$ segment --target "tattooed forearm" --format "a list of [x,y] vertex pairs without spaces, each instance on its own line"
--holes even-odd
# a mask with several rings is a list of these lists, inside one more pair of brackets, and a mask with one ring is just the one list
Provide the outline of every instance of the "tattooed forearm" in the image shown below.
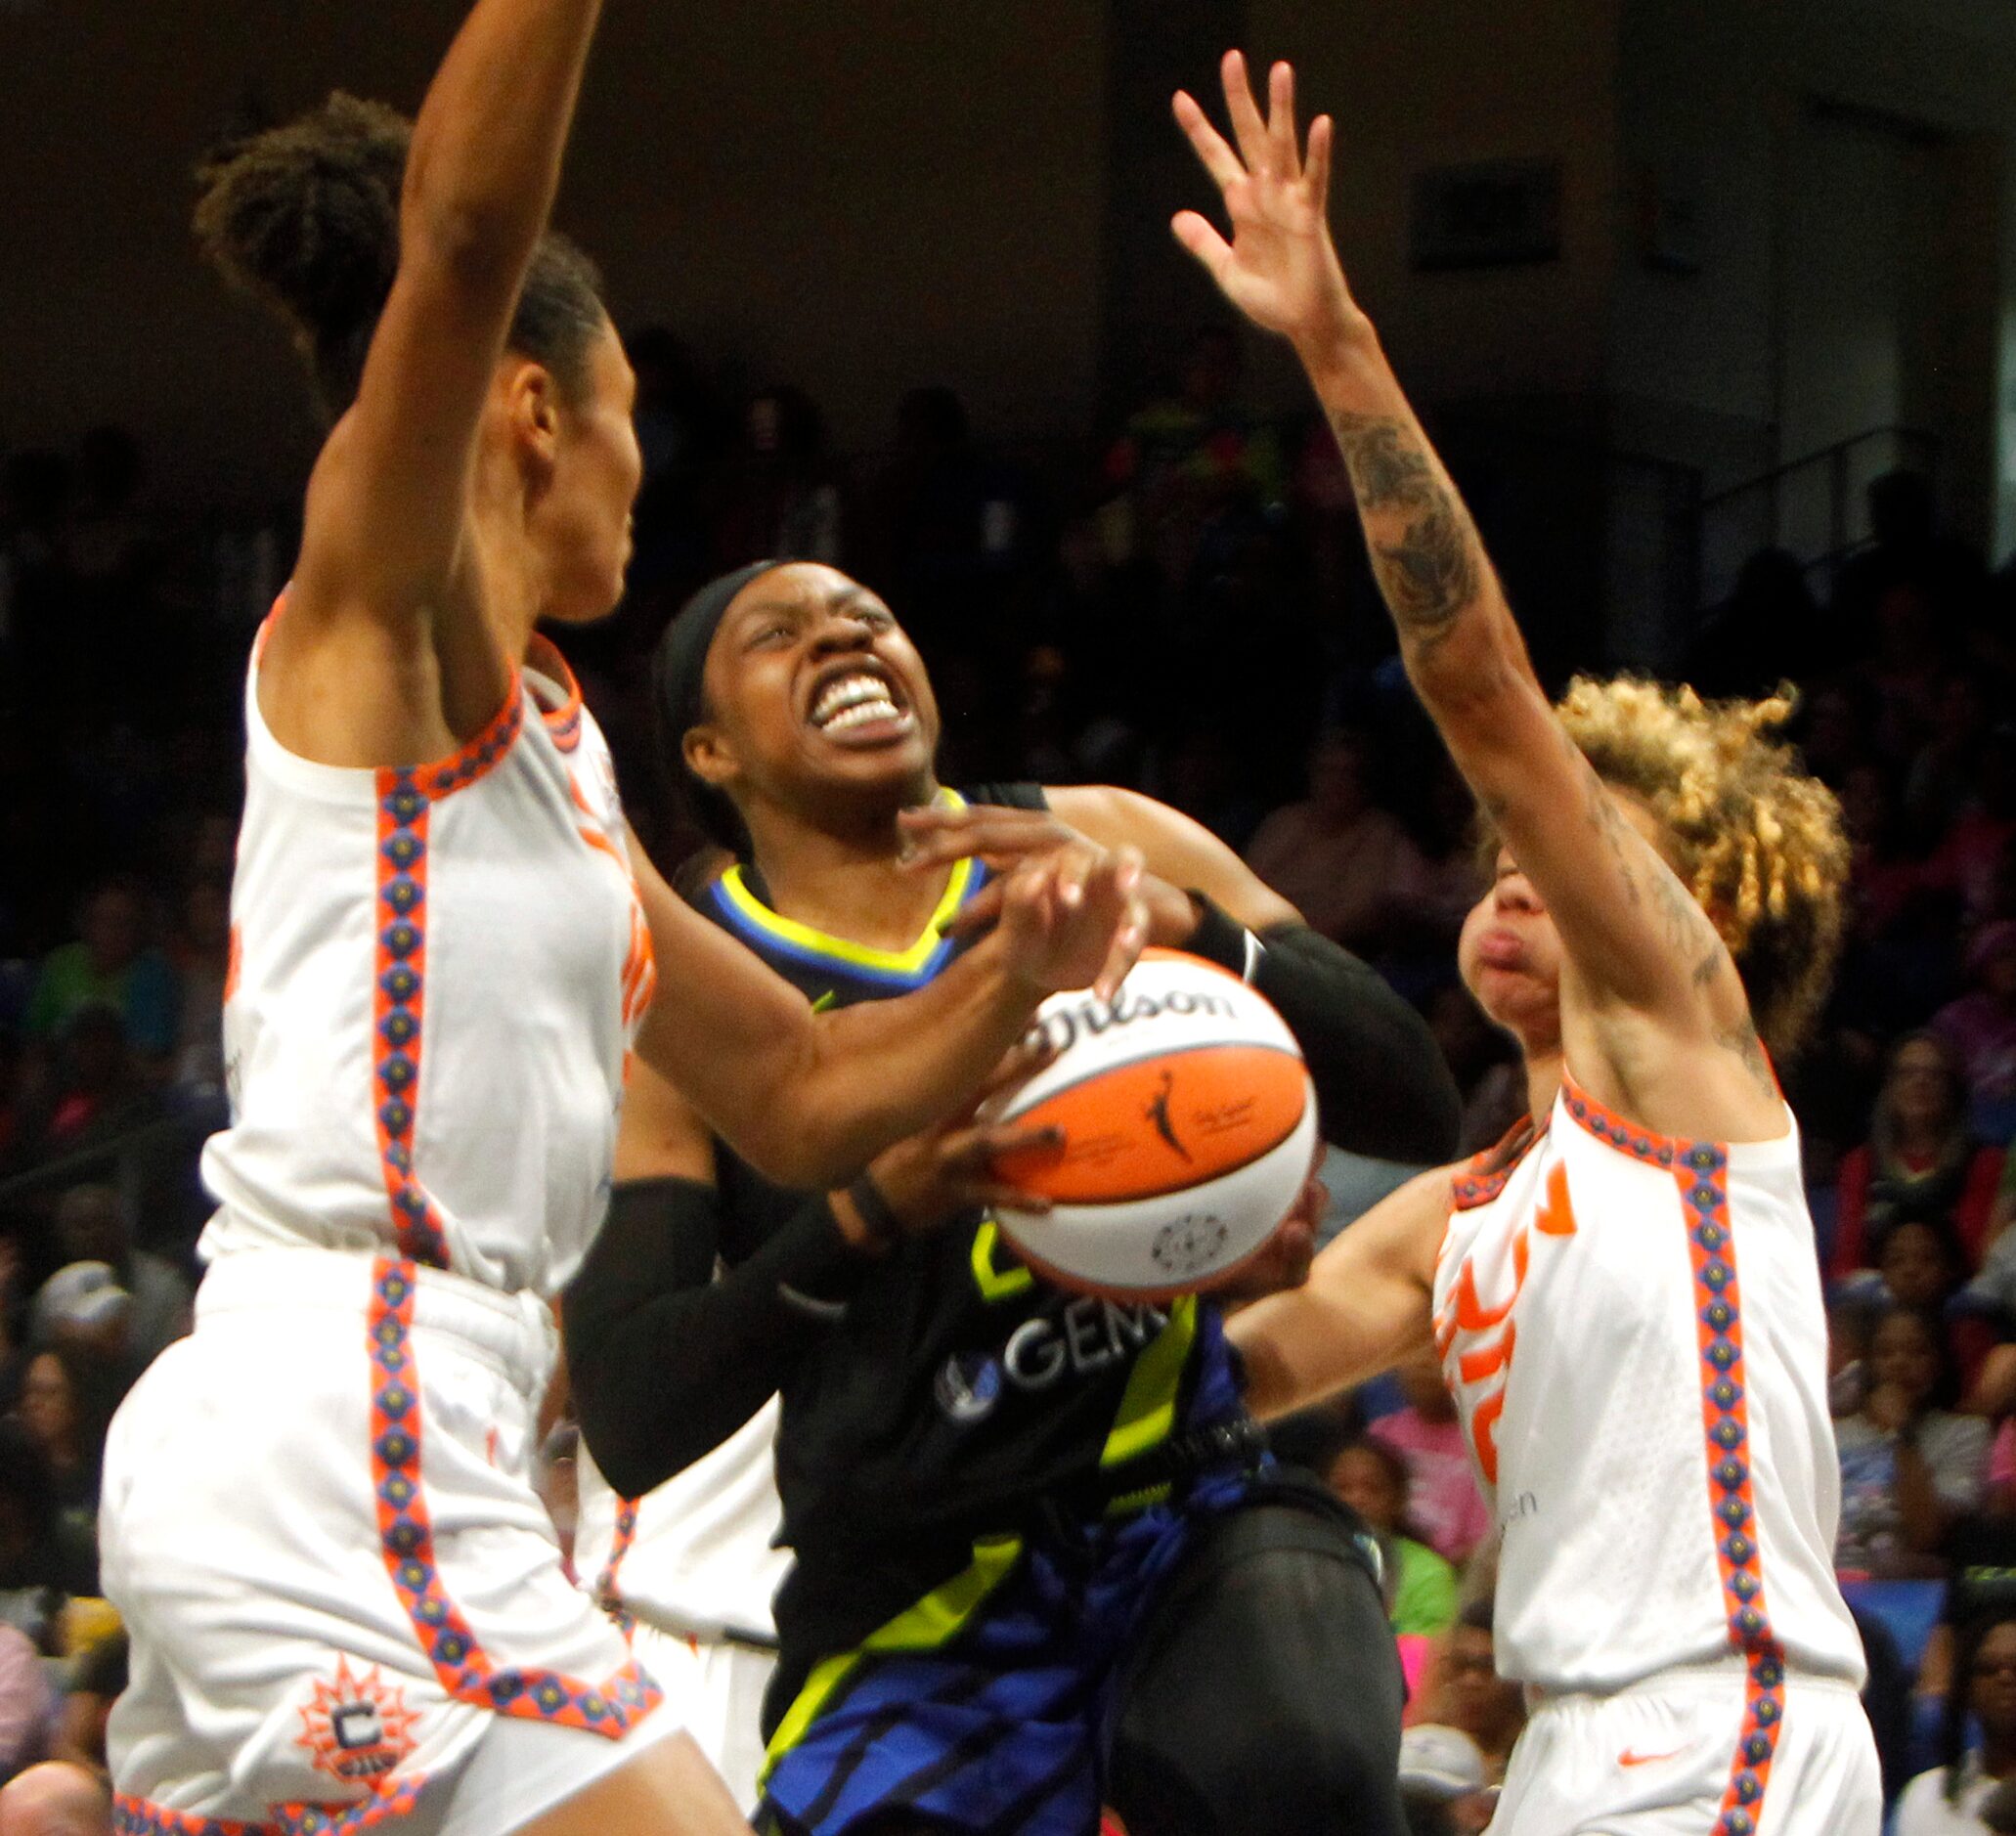
[[1331,415],[1331,424],[1352,479],[1361,507],[1369,511],[1396,507],[1417,508],[1429,503],[1438,494],[1432,469],[1419,440],[1403,420],[1337,412]]
[[[1449,634],[1458,616],[1478,597],[1481,584],[1481,548],[1472,523],[1454,492],[1437,474],[1418,432],[1403,420],[1335,413],[1331,421],[1368,527],[1368,541],[1380,586],[1405,641],[1432,650]],[[1403,533],[1394,541],[1371,526],[1373,517],[1404,519]]]

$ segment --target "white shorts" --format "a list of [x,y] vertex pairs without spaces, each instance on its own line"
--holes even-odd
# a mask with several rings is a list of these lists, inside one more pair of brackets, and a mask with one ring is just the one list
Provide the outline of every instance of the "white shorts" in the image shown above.
[[766,1758],[761,1728],[763,1700],[777,1662],[775,1651],[733,1641],[700,1639],[662,1630],[637,1619],[633,1626],[633,1647],[638,1659],[665,1691],[665,1712],[676,1718],[722,1775],[745,1815],[754,1809],[759,1796],[758,1780]]
[[103,1578],[132,1636],[130,1684],[113,1709],[109,1735],[121,1836],[187,1836],[232,1826],[346,1836],[396,1816],[404,1829],[501,1836],[529,1822],[679,1726],[617,1629],[565,1576],[549,1517],[530,1482],[537,1407],[552,1364],[552,1326],[542,1304],[412,1265],[324,1251],[272,1249],[221,1257],[198,1291],[196,1331],[155,1361],[119,1411],[108,1439],[101,1517]]
[[1793,1675],[1777,1683],[1762,1722],[1754,1709],[1760,1694],[1736,1660],[1724,1665],[1668,1671],[1612,1694],[1544,1697],[1514,1748],[1489,1836],[1875,1836],[1882,1821],[1882,1788],[1873,1737],[1857,1691],[1848,1682]]

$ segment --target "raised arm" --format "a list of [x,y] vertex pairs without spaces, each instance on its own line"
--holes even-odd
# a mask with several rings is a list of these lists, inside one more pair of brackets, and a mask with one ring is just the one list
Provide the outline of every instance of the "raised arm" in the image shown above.
[[1195,211],[1176,216],[1174,233],[1253,323],[1292,339],[1345,458],[1378,581],[1393,617],[1408,673],[1463,773],[1557,922],[1571,969],[1597,1005],[1629,1008],[1694,1035],[1717,1036],[1745,1016],[1742,990],[1728,953],[1705,915],[1578,752],[1552,712],[1472,521],[1398,385],[1370,321],[1350,294],[1326,221],[1334,124],[1319,116],[1300,146],[1289,66],[1273,67],[1267,116],[1256,106],[1239,54],[1226,57],[1224,82],[1236,152],[1187,94],[1176,97],[1176,118],[1222,193],[1233,233],[1230,242]]
[[[284,744],[330,764],[398,764],[452,749],[496,714],[509,688],[511,665],[488,619],[469,525],[479,428],[524,282],[550,210],[600,0],[478,0],[438,72],[415,127],[400,205],[398,269],[366,358],[356,399],[330,435],[310,481],[301,552],[285,616],[274,627],[262,666],[262,710]],[[512,609],[528,628],[533,607]]]
[[964,1109],[1025,1029],[1041,1000],[1053,990],[1089,985],[1116,987],[1143,945],[1147,924],[1136,891],[1139,855],[1080,848],[1013,875],[994,930],[925,987],[904,996],[815,1016],[804,998],[743,947],[678,898],[637,848],[632,851],[659,963],[660,984],[640,1036],[639,1050],[737,1152],[776,1183],[799,1188],[844,1187],[886,1148]]

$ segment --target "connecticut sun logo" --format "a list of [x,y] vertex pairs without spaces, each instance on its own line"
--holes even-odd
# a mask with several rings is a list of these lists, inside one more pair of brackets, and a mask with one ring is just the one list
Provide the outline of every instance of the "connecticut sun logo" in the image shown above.
[[305,1730],[295,1743],[310,1752],[316,1769],[346,1784],[373,1784],[393,1770],[415,1747],[411,1729],[420,1715],[405,1708],[402,1689],[384,1683],[378,1666],[359,1677],[349,1671],[346,1659],[339,1657],[333,1683],[315,1682],[313,1703],[299,1710]]

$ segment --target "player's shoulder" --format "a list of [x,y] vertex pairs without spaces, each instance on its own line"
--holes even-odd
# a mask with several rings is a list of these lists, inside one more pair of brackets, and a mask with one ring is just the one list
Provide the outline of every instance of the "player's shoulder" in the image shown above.
[[967,804],[1028,809],[1042,810],[1051,808],[1051,793],[1041,784],[1024,781],[988,781],[956,787],[958,794]]
[[722,878],[734,863],[734,856],[725,850],[714,845],[706,845],[688,855],[676,866],[670,878],[671,887],[690,905],[703,909]]

